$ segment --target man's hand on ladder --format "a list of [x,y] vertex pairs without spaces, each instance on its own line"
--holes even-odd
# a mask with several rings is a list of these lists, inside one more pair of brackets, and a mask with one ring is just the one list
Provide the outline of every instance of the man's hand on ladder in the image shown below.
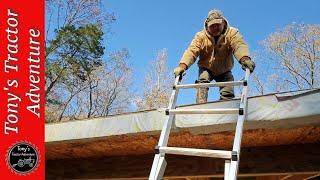
[[180,63],[179,66],[174,69],[174,73],[175,77],[182,75],[183,77],[185,74],[185,72],[187,68],[187,65],[183,63]]

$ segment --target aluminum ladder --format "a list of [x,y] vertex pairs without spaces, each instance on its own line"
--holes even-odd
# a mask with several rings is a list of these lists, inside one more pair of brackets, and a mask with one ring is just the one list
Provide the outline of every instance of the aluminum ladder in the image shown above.
[[[169,105],[165,112],[168,117],[163,126],[159,140],[158,144],[155,148],[155,154],[153,162],[151,171],[149,176],[149,180],[158,180],[162,179],[164,174],[167,163],[165,159],[165,154],[170,154],[205,157],[221,158],[225,159],[224,176],[225,180],[237,180],[238,169],[240,157],[240,152],[241,140],[243,129],[243,124],[245,119],[247,115],[247,105],[248,83],[250,73],[249,69],[246,69],[245,74],[244,80],[238,81],[211,83],[189,84],[180,84],[182,79],[182,75],[175,78],[173,89],[170,99]],[[232,151],[222,150],[199,149],[191,148],[169,147],[167,145],[170,132],[176,114],[238,114],[237,122],[236,127]],[[240,104],[239,108],[210,109],[176,109],[176,103],[179,89],[193,88],[210,87],[220,87],[222,86],[243,86],[240,100]]]

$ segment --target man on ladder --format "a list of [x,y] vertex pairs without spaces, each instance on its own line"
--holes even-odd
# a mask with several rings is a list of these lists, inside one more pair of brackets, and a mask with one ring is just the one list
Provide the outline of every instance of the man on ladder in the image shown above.
[[[236,180],[238,172],[241,148],[241,140],[243,129],[243,124],[246,118],[248,109],[247,103],[248,83],[250,72],[254,71],[255,65],[249,55],[248,47],[237,29],[230,27],[220,11],[216,10],[209,11],[208,17],[205,22],[205,27],[203,31],[198,32],[183,56],[178,67],[174,71],[176,77],[168,107],[164,112],[168,116],[163,125],[158,144],[155,148],[155,155],[149,177],[149,180],[158,180],[162,179],[167,163],[165,159],[165,154],[170,154],[219,158],[225,159],[225,167],[224,176],[225,180]],[[168,141],[171,128],[177,114],[239,114],[236,123],[235,135],[232,150],[223,150],[201,149],[194,148],[172,147],[168,147]],[[205,103],[207,100],[208,87],[220,87],[220,95],[221,99],[230,99],[234,97],[233,86],[243,86],[239,103],[239,108],[222,108],[194,109],[176,108],[176,105],[179,89],[194,88],[198,88],[197,99],[197,103]],[[198,62],[199,70],[199,79],[197,84],[180,84],[182,78],[182,74],[194,63],[198,56],[200,57]],[[245,75],[244,80],[239,81],[235,81],[231,72],[233,65],[233,55],[237,58],[245,71]],[[217,81],[217,83],[209,83],[213,80]]]
[[[199,75],[197,83],[208,83],[214,80],[217,82],[234,81],[234,79],[231,70],[233,67],[233,54],[238,60],[244,70],[248,68],[252,73],[255,67],[255,63],[250,58],[248,46],[237,29],[229,26],[228,22],[219,10],[211,10],[208,15],[204,23],[204,29],[197,33],[189,46],[184,53],[177,68],[175,68],[174,73],[176,77],[184,73],[195,61],[199,57],[198,65],[199,67]],[[220,87],[220,100],[226,100],[234,98],[234,90],[233,86],[227,86],[223,87]],[[208,87],[198,88],[196,102],[198,103],[206,103],[208,95]]]

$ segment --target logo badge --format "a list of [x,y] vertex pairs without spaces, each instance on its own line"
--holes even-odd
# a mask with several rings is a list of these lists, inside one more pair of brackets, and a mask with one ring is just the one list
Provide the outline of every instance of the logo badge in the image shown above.
[[8,165],[15,173],[23,175],[29,174],[37,168],[39,161],[39,155],[38,150],[35,146],[30,143],[24,142],[19,142],[15,144],[9,149],[7,156],[7,163]]

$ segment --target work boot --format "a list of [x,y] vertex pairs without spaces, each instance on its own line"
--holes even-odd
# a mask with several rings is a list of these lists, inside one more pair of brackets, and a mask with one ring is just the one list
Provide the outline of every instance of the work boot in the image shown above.
[[207,101],[208,96],[208,92],[209,88],[198,88],[197,91],[196,103],[198,104],[202,103],[206,103]]

